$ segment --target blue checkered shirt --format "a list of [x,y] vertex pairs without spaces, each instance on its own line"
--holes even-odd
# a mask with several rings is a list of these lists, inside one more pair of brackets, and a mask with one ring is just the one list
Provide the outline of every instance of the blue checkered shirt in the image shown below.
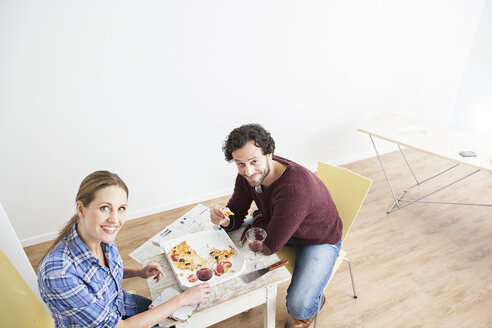
[[38,270],[38,281],[41,297],[48,306],[54,318],[56,327],[115,327],[121,315],[131,316],[136,314],[136,305],[133,296],[121,288],[121,284],[123,276],[123,263],[114,242],[109,244],[101,243],[109,268],[99,264],[99,260],[91,253],[86,245],[79,236],[74,225],[68,234],[42,261]]

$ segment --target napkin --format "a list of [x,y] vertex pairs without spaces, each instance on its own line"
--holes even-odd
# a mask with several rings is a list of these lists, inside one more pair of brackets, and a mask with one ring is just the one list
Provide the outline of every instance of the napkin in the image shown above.
[[[180,294],[181,293],[171,288],[166,288],[161,294],[161,295],[154,300],[149,307],[149,310],[167,301]],[[192,313],[197,307],[197,304],[192,306],[184,306],[175,311],[170,317],[176,320],[184,321],[190,317]]]

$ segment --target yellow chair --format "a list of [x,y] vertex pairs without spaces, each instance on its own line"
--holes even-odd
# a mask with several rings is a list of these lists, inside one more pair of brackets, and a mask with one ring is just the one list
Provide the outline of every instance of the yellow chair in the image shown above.
[[0,250],[0,306],[2,314],[0,317],[0,327],[52,328],[54,326],[54,321],[48,313],[41,302],[27,284],[15,268],[2,250]]
[[[372,180],[359,175],[345,168],[338,167],[320,162],[318,164],[317,176],[323,181],[330,193],[343,223],[342,242],[342,246],[353,222],[365,198],[372,183]],[[345,257],[346,253],[343,249],[341,249],[328,282],[329,283],[343,260],[347,261],[349,268],[353,290],[354,298],[357,298],[350,260]],[[292,273],[294,269],[295,261],[295,248],[286,246],[276,253],[279,258],[286,258],[290,261],[287,266],[288,270]],[[314,327],[316,327],[316,318]]]

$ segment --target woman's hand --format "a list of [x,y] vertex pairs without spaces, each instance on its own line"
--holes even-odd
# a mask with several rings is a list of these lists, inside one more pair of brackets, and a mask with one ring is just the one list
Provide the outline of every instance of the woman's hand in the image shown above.
[[150,277],[154,276],[154,279],[157,283],[160,279],[160,275],[164,276],[164,273],[161,267],[158,263],[154,262],[151,262],[141,269],[139,276],[142,278],[146,279]]
[[209,299],[210,293],[210,287],[208,283],[203,283],[192,287],[188,289],[180,295],[181,299],[180,302],[182,306],[189,305],[193,305],[205,302]]
[[216,225],[223,225],[221,226],[227,227],[230,223],[230,222],[229,218],[224,215],[222,211],[225,209],[229,210],[228,208],[218,205],[216,205],[211,209],[210,214],[211,222]]

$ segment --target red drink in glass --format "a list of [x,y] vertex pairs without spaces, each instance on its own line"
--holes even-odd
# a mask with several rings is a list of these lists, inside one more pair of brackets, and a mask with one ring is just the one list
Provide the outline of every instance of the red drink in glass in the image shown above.
[[[256,261],[256,254],[263,250],[263,243],[265,240],[267,236],[267,232],[263,229],[259,227],[252,227],[246,232],[246,236],[249,244],[248,243],[249,248],[253,253],[254,251],[254,258]],[[257,267],[256,262],[255,260],[254,262],[254,269],[258,268]]]
[[251,251],[256,252],[258,252],[262,250],[263,248],[263,242],[258,240],[254,240],[249,243],[249,247]]
[[202,281],[207,281],[211,279],[212,277],[212,269],[210,268],[202,268],[197,271],[197,278]]

